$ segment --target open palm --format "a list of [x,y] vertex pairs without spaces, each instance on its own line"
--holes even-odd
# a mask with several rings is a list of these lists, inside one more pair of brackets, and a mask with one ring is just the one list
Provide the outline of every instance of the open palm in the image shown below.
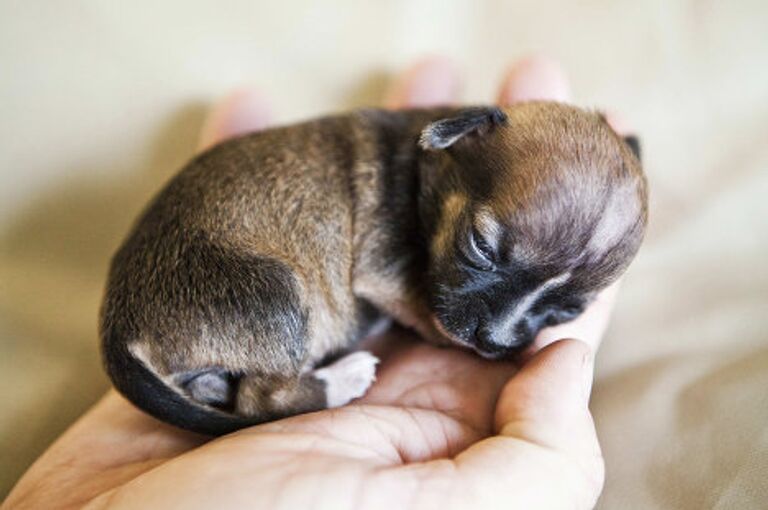
[[[381,359],[376,382],[365,397],[346,407],[302,415],[254,427],[213,440],[168,426],[144,414],[112,390],[68,431],[27,471],[2,508],[67,508],[87,505],[91,508],[398,508],[592,508],[602,488],[603,464],[588,405],[592,371],[592,353],[602,335],[615,289],[610,289],[577,321],[542,333],[519,370],[510,362],[490,362],[464,351],[427,345],[405,331],[392,331],[366,344]],[[539,97],[554,99],[564,87],[549,63],[534,60],[520,63],[502,88],[501,102],[528,98],[524,90],[539,79]],[[391,94],[391,105],[398,106],[430,102],[412,97],[419,80],[436,83],[437,102],[448,102],[454,92],[444,62],[431,61],[412,71]],[[262,111],[237,104],[252,100],[240,94],[213,115],[203,144],[264,124],[257,114],[243,124],[242,111]],[[552,341],[575,336],[591,344],[573,340]]]
[[429,346],[401,336],[391,337],[377,384],[365,399],[346,407],[299,416],[251,428],[214,440],[179,431],[142,413],[112,391],[61,438],[27,474],[6,503],[9,508],[67,508],[89,503],[91,508],[437,508],[474,506],[483,508],[591,508],[602,485],[602,462],[587,406],[590,348],[578,341],[556,342],[532,358],[511,380],[512,365],[483,361],[468,353]]

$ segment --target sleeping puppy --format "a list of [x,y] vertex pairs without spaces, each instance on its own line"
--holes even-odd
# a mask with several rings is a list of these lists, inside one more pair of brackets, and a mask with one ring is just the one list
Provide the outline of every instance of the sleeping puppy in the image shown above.
[[178,427],[209,434],[222,434],[253,424],[343,404],[364,394],[374,379],[377,359],[366,351],[346,352],[355,342],[390,317],[435,343],[461,345],[491,359],[508,357],[532,341],[540,329],[576,318],[599,291],[618,278],[638,250],[647,222],[646,182],[639,163],[636,141],[620,139],[600,115],[557,103],[531,102],[508,107],[449,108],[392,112],[366,110],[247,135],[224,143],[197,157],[165,187],[149,206],[112,260],[100,325],[106,369],[118,390],[143,410]]

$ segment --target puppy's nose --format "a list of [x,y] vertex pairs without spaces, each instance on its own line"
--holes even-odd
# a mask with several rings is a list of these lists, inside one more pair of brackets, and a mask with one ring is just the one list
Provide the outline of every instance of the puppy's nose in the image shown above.
[[528,345],[529,343],[533,342],[534,338],[538,331],[538,328],[527,318],[522,318],[517,324],[514,329],[514,335],[517,340],[517,345],[520,346]]
[[508,350],[526,345],[532,341],[534,334],[527,320],[521,320],[509,329],[480,327],[475,335],[477,344],[481,349],[490,351],[501,350]]

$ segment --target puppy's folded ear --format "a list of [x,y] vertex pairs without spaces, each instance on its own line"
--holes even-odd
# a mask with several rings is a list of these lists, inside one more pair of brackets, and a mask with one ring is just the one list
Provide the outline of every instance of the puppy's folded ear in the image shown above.
[[634,135],[631,135],[624,137],[624,140],[638,160],[641,160],[641,145],[638,137]]
[[449,147],[462,138],[470,134],[484,134],[496,126],[505,124],[508,116],[500,109],[496,107],[475,107],[461,111],[457,116],[430,123],[421,133],[419,144],[424,150],[435,150]]
[[[632,152],[637,158],[639,160],[641,160],[641,145],[638,137],[634,135],[628,135],[623,137],[624,142],[626,143]],[[605,112],[597,112],[597,114],[601,120],[613,129],[613,128],[608,121]]]

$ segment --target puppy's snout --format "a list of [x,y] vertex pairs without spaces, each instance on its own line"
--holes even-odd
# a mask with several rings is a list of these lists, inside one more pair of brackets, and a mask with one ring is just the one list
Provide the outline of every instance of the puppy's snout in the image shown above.
[[502,326],[496,325],[483,325],[478,328],[475,335],[475,343],[478,349],[486,353],[497,353],[508,352],[526,345],[534,340],[536,330],[527,318],[523,317],[518,320],[515,324]]

